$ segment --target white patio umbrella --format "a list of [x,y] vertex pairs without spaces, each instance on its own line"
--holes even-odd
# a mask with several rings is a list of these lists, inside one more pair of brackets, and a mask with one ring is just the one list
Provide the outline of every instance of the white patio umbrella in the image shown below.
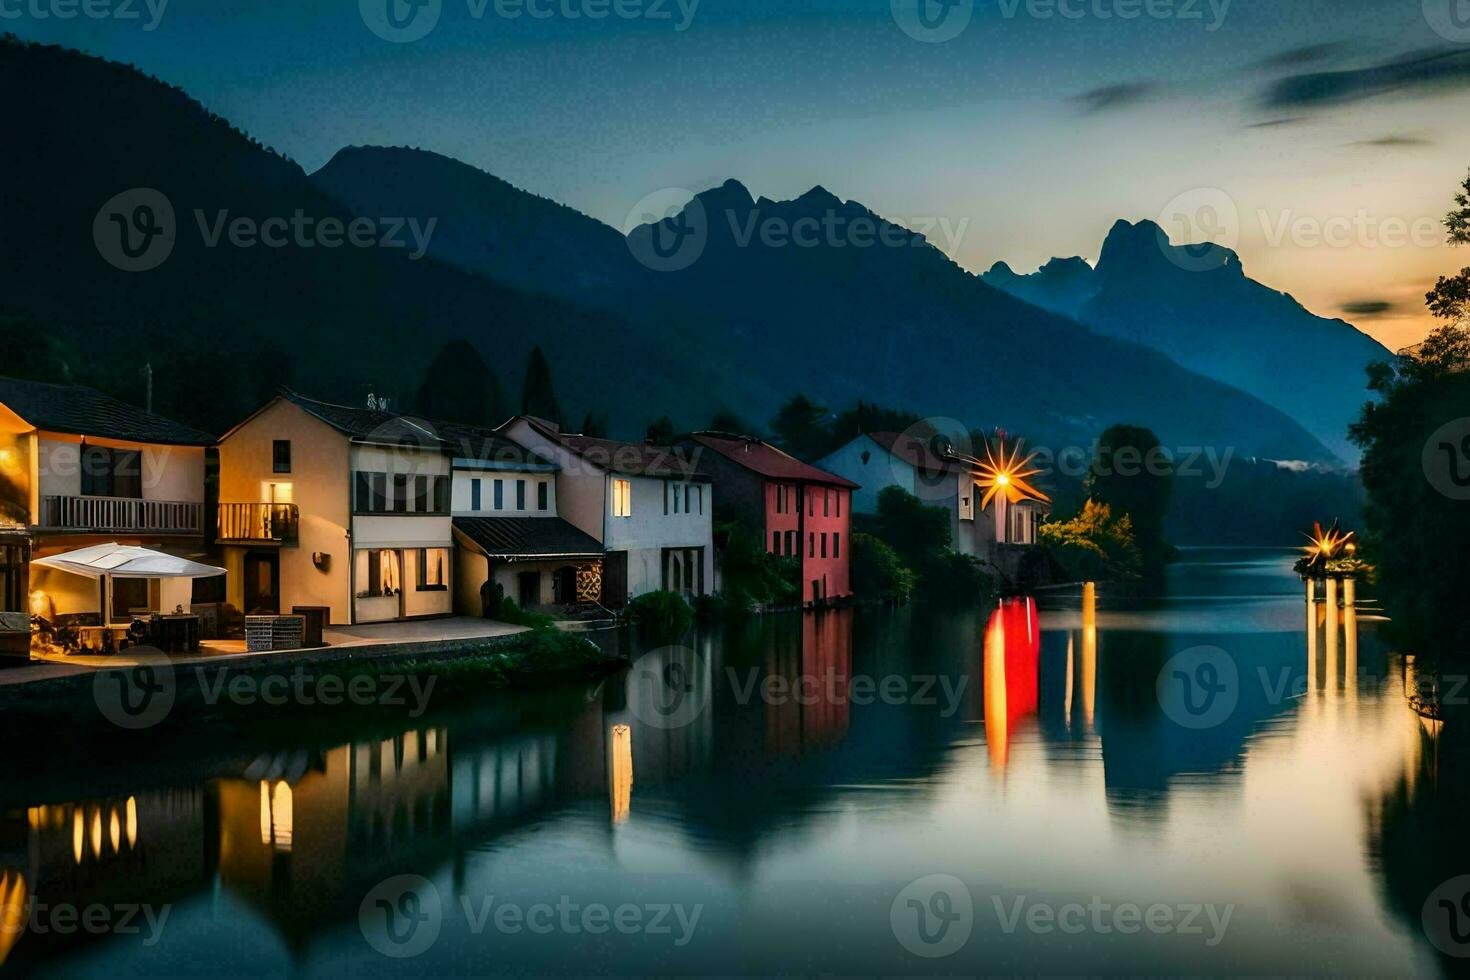
[[165,578],[204,578],[227,574],[226,570],[142,547],[118,545],[114,543],[89,547],[46,558],[33,559],[32,564],[100,580],[102,588],[102,619],[104,624],[110,621],[111,595],[111,581],[116,578],[142,579]]

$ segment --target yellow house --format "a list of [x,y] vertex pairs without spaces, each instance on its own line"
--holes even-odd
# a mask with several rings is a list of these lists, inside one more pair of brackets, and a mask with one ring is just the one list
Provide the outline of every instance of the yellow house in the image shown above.
[[357,624],[446,615],[453,611],[453,538],[450,503],[451,457],[430,424],[377,409],[334,405],[285,391],[220,438],[219,542],[228,574],[228,601],[245,612],[290,612],[297,606],[327,607],[331,624]]
[[[146,547],[196,559],[204,558],[206,455],[214,437],[86,387],[0,378],[0,611],[32,613],[46,617],[99,614],[101,600],[96,580],[28,566],[29,561],[96,544],[115,543]],[[115,584],[112,618],[124,619],[134,609],[169,610],[192,601],[192,585],[186,580],[118,580]]]

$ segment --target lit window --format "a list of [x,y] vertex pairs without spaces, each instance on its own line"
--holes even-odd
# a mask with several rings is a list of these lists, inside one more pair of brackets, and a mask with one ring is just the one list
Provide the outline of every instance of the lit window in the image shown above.
[[613,483],[612,500],[612,517],[631,517],[631,482],[624,479],[614,479]]
[[445,591],[447,584],[446,570],[448,562],[449,554],[447,549],[418,549],[417,558],[417,591]]

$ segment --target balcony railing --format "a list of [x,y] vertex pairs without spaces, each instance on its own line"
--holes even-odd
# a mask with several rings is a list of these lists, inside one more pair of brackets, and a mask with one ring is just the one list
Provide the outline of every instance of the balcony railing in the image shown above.
[[202,534],[203,504],[198,502],[166,501],[114,497],[43,495],[40,500],[40,527],[49,529],[114,533],[158,532],[188,534]]
[[299,530],[299,507],[294,504],[264,503],[219,503],[218,540],[227,541],[293,542],[297,541]]

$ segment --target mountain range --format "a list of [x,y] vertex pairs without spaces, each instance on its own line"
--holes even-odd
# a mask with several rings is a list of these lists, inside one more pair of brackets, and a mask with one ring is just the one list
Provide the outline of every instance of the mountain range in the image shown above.
[[[919,235],[818,187],[788,202],[756,197],[735,180],[696,194],[677,214],[651,217],[628,234],[448,157],[412,148],[345,148],[314,175],[244,134],[175,88],[127,67],[67,50],[0,40],[0,81],[29,95],[0,107],[0,126],[28,152],[0,155],[0,215],[13,230],[0,249],[8,283],[0,298],[0,329],[9,344],[47,345],[68,374],[137,402],[142,366],[153,365],[158,409],[221,432],[281,382],[329,399],[360,400],[370,390],[407,405],[433,355],[450,340],[468,339],[513,392],[533,345],[545,349],[569,418],[604,412],[615,435],[638,436],[651,419],[667,413],[680,428],[706,425],[717,410],[734,412],[758,428],[797,391],[839,409],[864,401],[1025,433],[1035,442],[1086,447],[1103,427],[1120,420],[1152,426],[1168,446],[1232,446],[1239,455],[1327,463],[1344,457],[1330,430],[1301,425],[1275,402],[1166,347],[1168,301],[1191,311],[1170,285],[1150,294],[1124,273],[1123,246],[1077,278],[1101,283],[1074,313],[1041,294],[970,274]],[[241,245],[208,230],[243,217],[258,224],[299,214],[319,220],[414,218],[433,230],[421,259],[404,248]],[[178,234],[167,260],[149,271],[126,272],[105,261],[93,225],[107,201],[134,188],[154,188],[172,205]],[[1227,316],[1174,323],[1176,333],[1235,330],[1255,306]],[[660,268],[663,245],[693,240],[693,260]],[[1241,283],[1218,292],[1232,302],[1256,302],[1258,286],[1235,271]],[[1122,325],[1127,295],[1147,297],[1133,336]],[[1273,369],[1307,386],[1322,363]],[[792,232],[800,228],[837,228],[808,242]],[[1140,277],[1153,269],[1146,256],[1134,255]],[[1361,366],[1342,375],[1342,387],[1354,387]]]
[[1250,393],[1295,418],[1342,459],[1357,460],[1357,450],[1347,441],[1347,430],[1366,401],[1364,369],[1370,361],[1391,359],[1389,350],[1345,321],[1315,316],[1292,297],[1248,278],[1238,255],[1231,249],[1208,243],[1174,246],[1156,223],[1118,221],[1107,236],[1095,268],[1081,258],[1053,259],[1033,274],[1017,275],[1006,263],[998,263],[982,277],[988,283],[1040,307],[1074,319],[1103,334],[1148,345],[1181,364]]

